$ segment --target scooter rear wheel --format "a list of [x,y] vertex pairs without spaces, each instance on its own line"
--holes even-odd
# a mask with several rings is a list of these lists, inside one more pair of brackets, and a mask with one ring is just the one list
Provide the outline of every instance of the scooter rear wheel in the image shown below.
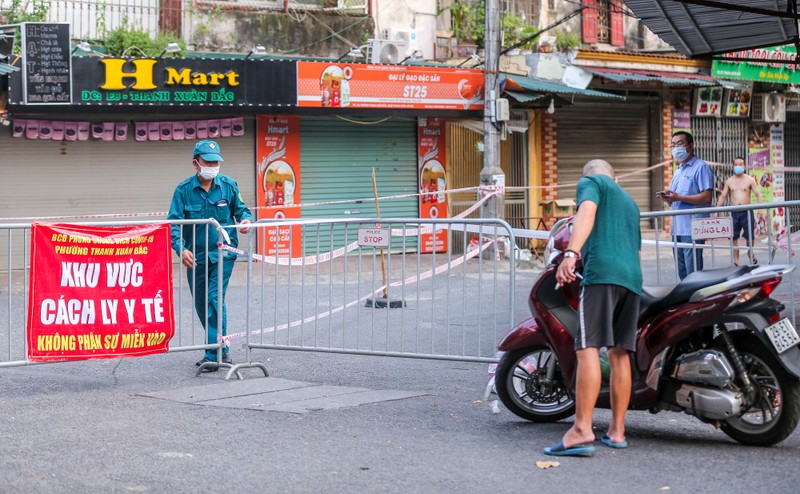
[[800,382],[788,373],[769,350],[757,339],[749,335],[738,335],[732,334],[735,345],[747,371],[757,390],[756,402],[741,414],[722,423],[721,428],[727,435],[743,444],[754,446],[769,446],[779,443],[792,434],[800,420]]
[[572,416],[575,411],[575,404],[562,377],[556,356],[548,346],[539,346],[510,351],[502,356],[498,365],[495,380],[497,393],[502,403],[514,414],[524,419],[536,422],[554,422]]

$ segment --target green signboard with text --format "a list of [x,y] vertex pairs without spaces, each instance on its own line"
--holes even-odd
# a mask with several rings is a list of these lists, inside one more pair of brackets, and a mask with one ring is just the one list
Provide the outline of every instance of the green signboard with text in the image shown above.
[[[727,53],[720,58],[713,61],[711,69],[711,75],[718,78],[791,84],[800,83],[800,72],[795,64],[785,62],[794,61],[798,55],[794,46],[787,45],[777,47],[753,49]],[[764,61],[754,62],[725,61],[724,58],[746,58]]]

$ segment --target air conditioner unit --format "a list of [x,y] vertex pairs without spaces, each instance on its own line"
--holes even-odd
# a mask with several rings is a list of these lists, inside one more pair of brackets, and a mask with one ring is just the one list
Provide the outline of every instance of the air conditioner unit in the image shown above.
[[418,49],[418,43],[416,30],[409,28],[402,29],[396,28],[383,29],[383,38],[392,41],[399,41],[405,43],[406,52],[402,54],[406,57]]
[[754,122],[775,123],[786,122],[786,99],[784,94],[780,93],[757,93],[753,95],[753,100],[751,106],[751,118]]
[[374,39],[369,39],[368,43],[366,60],[373,64],[397,64],[405,58],[405,44],[401,41],[396,40]]

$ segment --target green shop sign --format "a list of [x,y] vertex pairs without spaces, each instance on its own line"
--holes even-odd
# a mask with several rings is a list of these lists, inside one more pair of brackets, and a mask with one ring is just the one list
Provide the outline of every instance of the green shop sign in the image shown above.
[[[785,63],[787,61],[794,61],[798,55],[794,46],[787,45],[777,47],[753,49],[727,53],[712,62],[711,75],[719,78],[770,82],[787,84],[800,83],[800,72],[795,64]],[[758,60],[763,60],[763,62],[752,62],[724,61],[725,58],[746,58]]]

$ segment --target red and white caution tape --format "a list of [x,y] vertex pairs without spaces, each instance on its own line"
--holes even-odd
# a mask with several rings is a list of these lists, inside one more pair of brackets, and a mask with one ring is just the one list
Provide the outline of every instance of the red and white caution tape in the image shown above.
[[[287,257],[269,256],[253,253],[220,243],[218,247],[223,250],[235,253],[243,257],[251,257],[256,261],[285,266],[306,266],[329,261],[345,255],[359,248],[357,241],[332,251],[315,255],[291,258]],[[460,229],[453,225],[441,224],[419,228],[409,229],[391,229],[391,235],[399,237],[406,236],[416,236],[420,234],[430,234],[435,230]],[[472,213],[497,192],[495,192],[482,198],[472,206],[452,219],[456,220],[465,217]],[[268,224],[269,228],[277,225],[278,228],[289,226],[293,223]]]
[[[119,213],[51,216],[41,217],[16,217],[0,218],[0,222],[41,221],[50,221],[62,219],[104,219],[150,217],[162,218],[167,216],[168,212],[143,212],[141,213]],[[436,193],[452,194],[473,191],[483,194],[487,192],[494,192],[499,193],[511,191],[542,190],[549,190],[576,187],[576,183],[529,186],[502,186],[498,185],[471,187],[438,191]],[[368,198],[352,199],[311,203],[302,203],[290,205],[282,205],[282,207],[308,207],[338,204],[359,203],[367,203],[377,201],[373,196]],[[670,159],[649,167],[618,175],[616,179],[622,179],[648,172],[672,163]],[[390,200],[431,195],[431,193],[418,192],[406,194],[378,197],[378,201]],[[254,210],[275,208],[277,206],[258,206],[250,209]],[[785,167],[775,170],[792,171],[798,171],[800,168]],[[720,163],[707,162],[712,166],[728,166]]]
[[[383,292],[383,290],[389,287],[399,287],[427,279],[457,267],[468,260],[477,256],[494,243],[494,241],[488,241],[483,243],[476,249],[472,250],[457,258],[445,264],[411,277],[384,285],[370,293],[358,299],[312,316],[297,320],[288,323],[250,331],[251,336],[274,332],[296,327],[316,321],[331,316],[355,305],[359,305],[374,296]],[[222,337],[218,337],[218,341],[227,341],[248,336],[246,332],[237,332]]]

